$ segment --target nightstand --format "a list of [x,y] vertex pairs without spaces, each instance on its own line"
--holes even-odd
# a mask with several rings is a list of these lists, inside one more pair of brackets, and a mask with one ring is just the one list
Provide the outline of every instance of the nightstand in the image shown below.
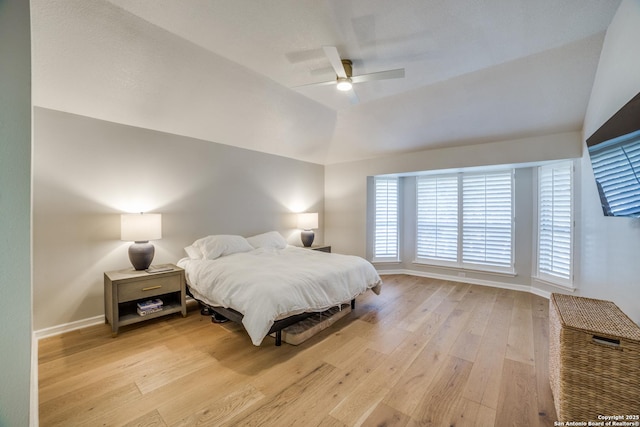
[[[113,337],[117,336],[120,327],[179,312],[185,317],[187,312],[186,307],[186,290],[184,270],[172,264],[166,264],[172,270],[156,273],[148,273],[144,271],[137,271],[132,268],[104,273],[104,287],[105,323],[111,323]],[[163,310],[142,316],[137,313],[137,303],[143,301],[160,298],[163,302]]]
[[329,245],[320,245],[318,246],[314,246],[308,247],[308,249],[315,250],[317,251],[331,253],[331,246]]

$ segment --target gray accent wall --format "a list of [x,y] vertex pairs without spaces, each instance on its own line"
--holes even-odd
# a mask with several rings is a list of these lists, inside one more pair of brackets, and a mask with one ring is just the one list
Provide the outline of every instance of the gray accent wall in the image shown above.
[[30,419],[31,349],[31,213],[31,63],[29,2],[21,0],[0,0],[0,100],[0,192],[0,345],[1,349],[0,378],[0,426],[26,426],[38,420]]
[[153,263],[174,263],[185,256],[184,248],[198,238],[211,234],[237,234],[248,236],[272,230],[280,231],[291,244],[301,245],[294,211],[320,212],[320,227],[316,232],[316,243],[323,243],[324,181],[324,166],[197,139],[36,107],[34,111],[34,158],[33,162],[34,252],[34,330],[41,330],[104,315],[103,290],[103,272],[131,267],[126,253],[130,242],[120,241],[120,213],[141,211],[162,213],[163,239],[152,242],[156,251]]

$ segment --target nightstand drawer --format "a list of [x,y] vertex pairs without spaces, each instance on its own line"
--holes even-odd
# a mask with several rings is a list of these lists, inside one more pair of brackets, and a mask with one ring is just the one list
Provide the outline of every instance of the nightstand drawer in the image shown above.
[[174,274],[176,275],[166,276],[166,275],[145,280],[139,280],[134,282],[121,284],[118,288],[118,302],[123,302],[147,298],[172,292],[181,291],[181,274]]

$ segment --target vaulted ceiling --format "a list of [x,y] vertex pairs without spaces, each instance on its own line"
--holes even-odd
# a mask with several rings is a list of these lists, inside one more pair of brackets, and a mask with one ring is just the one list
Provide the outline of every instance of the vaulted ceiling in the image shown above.
[[[327,164],[454,145],[465,145],[581,129],[605,32],[620,2],[595,0],[396,0],[281,0],[277,1],[229,0],[32,0],[34,105],[295,158],[316,163]],[[345,93],[337,91],[333,85],[299,87],[311,83],[335,80],[335,73],[321,47],[335,45],[343,59],[352,59],[354,75],[404,67],[406,78],[362,83],[353,86],[359,100],[355,105]]]

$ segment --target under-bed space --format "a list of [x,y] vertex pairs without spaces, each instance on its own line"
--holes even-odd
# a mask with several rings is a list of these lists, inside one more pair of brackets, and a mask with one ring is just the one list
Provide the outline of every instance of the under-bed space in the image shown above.
[[[336,309],[341,310],[345,305],[352,310],[355,308],[355,298],[347,304],[342,304],[322,312],[306,312],[294,315],[275,321],[267,333],[267,335],[272,335],[275,339],[275,345],[280,346],[283,340],[283,330],[288,329],[294,325],[299,324],[293,339],[296,345],[309,337],[299,338],[299,336],[305,335],[303,331],[307,331],[315,328],[319,331],[325,328],[318,328],[318,322],[312,322],[309,326],[305,325],[305,321],[310,318],[323,315],[327,321],[332,317],[341,317],[333,314]],[[228,321],[232,321],[236,323],[242,324],[243,314],[236,311],[230,308],[210,306],[202,301],[198,301],[203,308],[201,313],[205,315],[210,315],[213,323],[224,323]],[[291,331],[288,335],[294,335]],[[292,341],[285,340],[289,343]]]

